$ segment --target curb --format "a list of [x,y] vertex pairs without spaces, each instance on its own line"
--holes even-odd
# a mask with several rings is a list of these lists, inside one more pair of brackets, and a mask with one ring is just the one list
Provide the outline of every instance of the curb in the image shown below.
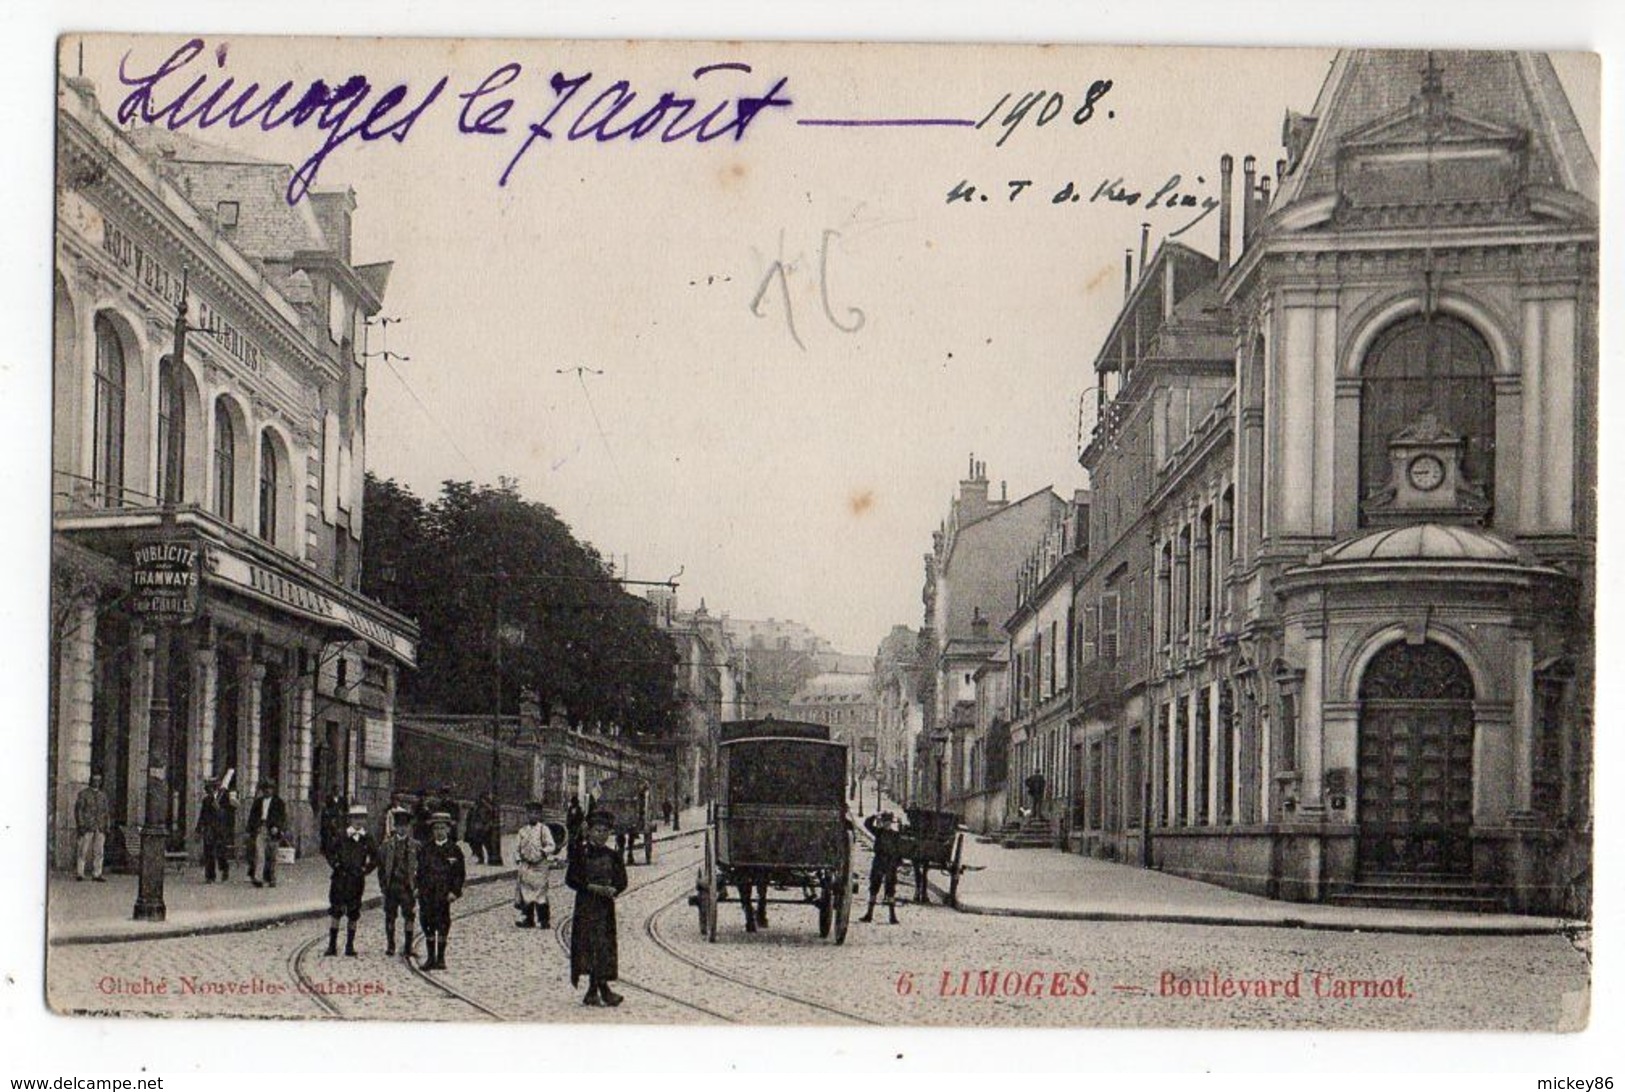
[[[54,947],[95,944],[111,944],[246,932],[329,916],[325,905],[304,908],[289,908],[237,920],[187,925],[160,924],[145,932],[88,933],[52,937],[47,922],[47,946]],[[465,880],[465,887],[482,886],[513,879],[518,871],[513,867],[503,867],[500,871],[483,874]],[[690,830],[670,832],[653,838],[656,844],[703,833],[706,828],[700,827]],[[364,911],[382,907],[382,894],[374,894],[363,899],[361,905]]]
[[[973,915],[1053,920],[1102,922],[1134,922],[1254,928],[1284,928],[1335,932],[1454,936],[1480,935],[1489,936],[1566,935],[1590,929],[1589,922],[1560,922],[1545,924],[1396,923],[1362,923],[1289,917],[1266,919],[1195,913],[1191,914],[1078,910],[1050,910],[981,906],[969,903],[961,895],[957,912]],[[945,899],[945,893],[933,882],[930,888]]]
[[959,913],[983,916],[1085,922],[1179,924],[1248,928],[1277,928],[1336,932],[1408,935],[1465,936],[1521,936],[1544,935],[1570,936],[1591,930],[1591,923],[1559,920],[1543,923],[1488,923],[1483,925],[1455,922],[1434,924],[1425,922],[1357,923],[1332,919],[1322,920],[1301,917],[1259,918],[1220,914],[1056,909],[1050,910],[980,905],[967,901],[962,889],[957,906],[949,903],[946,890],[934,881],[928,880],[928,890],[937,895],[944,906]]

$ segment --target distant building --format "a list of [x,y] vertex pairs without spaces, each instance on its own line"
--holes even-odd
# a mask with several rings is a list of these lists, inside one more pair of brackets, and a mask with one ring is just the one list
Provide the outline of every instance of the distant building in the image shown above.
[[677,695],[681,725],[669,743],[670,785],[661,790],[675,806],[710,799],[717,732],[721,723],[755,716],[747,711],[742,660],[726,630],[724,617],[713,616],[702,602],[694,611],[679,611],[674,590],[651,589],[648,596],[657,626],[672,636],[677,652]]
[[[354,265],[351,250],[354,196],[348,189],[316,192],[294,207],[282,198],[292,167],[254,160],[160,130],[119,131],[103,114],[87,80],[59,82],[54,290],[50,795],[52,856],[59,865],[71,857],[73,799],[94,772],[101,775],[121,834],[110,842],[117,863],[144,820],[149,770],[164,771],[171,850],[187,846],[207,777],[228,774],[245,803],[259,777],[275,777],[290,810],[290,836],[302,853],[315,845],[314,805],[329,793],[381,807],[392,785],[395,675],[416,661],[416,625],[359,593],[365,457],[365,324],[381,307],[390,264]],[[167,663],[172,727],[167,754],[150,753],[158,621],[179,620]],[[179,304],[187,306],[184,363],[175,359],[175,320]],[[166,470],[174,462],[179,491],[164,497]],[[172,402],[170,374],[177,367],[182,394]],[[178,417],[182,443],[168,439]]]
[[743,689],[749,694],[746,717],[788,716],[790,701],[803,684],[820,672],[837,670],[839,655],[830,643],[805,624],[787,619],[752,619],[736,618],[724,613],[720,623],[737,655]]
[[961,735],[974,724],[975,671],[1006,643],[995,629],[1016,608],[1017,586],[1013,576],[1065,509],[1065,502],[1047,487],[1011,503],[1004,494],[990,499],[986,467],[972,457],[946,519],[933,536],[933,551],[925,556],[924,619],[921,640],[923,676],[921,694],[925,722],[919,739],[913,798],[926,806],[947,807],[961,764],[954,763],[950,745],[956,728]]
[[874,656],[871,686],[876,712],[878,747],[876,761],[883,789],[894,802],[909,803],[916,743],[923,728],[924,714],[919,692],[922,672],[919,656],[919,633],[905,626],[895,625],[879,645]]

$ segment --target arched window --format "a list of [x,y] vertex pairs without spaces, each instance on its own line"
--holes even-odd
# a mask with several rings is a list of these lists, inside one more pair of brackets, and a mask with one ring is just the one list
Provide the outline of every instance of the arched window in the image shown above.
[[278,472],[275,446],[268,430],[262,434],[260,450],[259,503],[259,534],[262,539],[274,543],[277,536],[277,516]]
[[[173,370],[171,357],[164,357],[160,363],[159,375],[157,448],[158,456],[158,475],[153,493],[162,503],[180,503],[185,494],[184,484],[185,468],[185,402],[184,395],[172,403],[172,382]],[[181,442],[172,493],[168,493],[169,444],[172,412],[179,413]]]
[[1362,364],[1361,419],[1361,497],[1387,484],[1392,473],[1388,445],[1393,436],[1428,414],[1435,415],[1440,425],[1465,439],[1462,476],[1494,498],[1494,418],[1493,354],[1484,338],[1465,322],[1443,315],[1405,319],[1378,336]]
[[215,405],[215,513],[222,519],[231,523],[234,519],[235,469],[236,456],[235,435],[231,415],[224,399],[218,399]]
[[92,473],[96,503],[106,506],[118,506],[122,501],[124,461],[126,369],[123,347],[112,321],[104,315],[98,315],[94,324],[95,345],[94,445]]

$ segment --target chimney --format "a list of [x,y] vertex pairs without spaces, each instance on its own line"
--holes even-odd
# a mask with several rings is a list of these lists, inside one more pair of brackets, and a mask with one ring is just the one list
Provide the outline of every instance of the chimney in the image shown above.
[[1276,161],[1276,173],[1275,177],[1278,183],[1283,181],[1287,172],[1287,159],[1281,158]]
[[1134,281],[1133,266],[1133,249],[1125,249],[1124,264],[1124,297],[1125,303],[1132,294]]
[[987,619],[981,613],[979,606],[973,608],[973,617],[971,621],[972,636],[977,639],[984,639],[988,636],[989,624]]
[[1171,318],[1174,309],[1175,275],[1175,263],[1170,254],[1164,262],[1162,318],[1166,321]]
[[1001,486],[1000,499],[1001,503],[1008,503],[1007,490],[1007,483],[1005,480],[1001,480]]
[[988,484],[985,474],[984,464],[978,463],[972,455],[970,462],[970,474],[968,478],[961,481],[958,508],[959,521],[962,525],[976,520],[986,515],[989,509],[988,500]]
[[1269,176],[1265,176],[1260,179],[1259,186],[1259,223],[1268,213],[1271,201],[1271,180]]
[[1148,257],[1148,247],[1150,222],[1142,222],[1139,255],[1139,275],[1143,277]]
[[1244,246],[1250,241],[1253,229],[1255,215],[1254,208],[1256,181],[1256,156],[1248,155],[1243,160],[1243,215],[1242,236]]
[[1231,258],[1233,157],[1228,153],[1221,156],[1220,165],[1220,193],[1218,261],[1221,273],[1228,270]]

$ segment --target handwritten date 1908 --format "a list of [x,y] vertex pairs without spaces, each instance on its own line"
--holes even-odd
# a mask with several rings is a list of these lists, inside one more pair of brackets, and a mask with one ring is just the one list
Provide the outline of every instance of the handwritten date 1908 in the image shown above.
[[[996,120],[1002,131],[995,143],[995,147],[1002,147],[1022,124],[1030,118],[1036,127],[1043,128],[1067,112],[1068,102],[1064,92],[1040,90],[1017,94],[1013,92],[1005,93],[974,126],[980,131]],[[1098,116],[1097,106],[1113,87],[1113,80],[1099,79],[1091,83],[1079,103],[1069,112],[1072,125],[1082,126]],[[997,117],[1014,96],[1015,102],[1001,117]],[[1106,118],[1115,118],[1115,111],[1105,110]]]

